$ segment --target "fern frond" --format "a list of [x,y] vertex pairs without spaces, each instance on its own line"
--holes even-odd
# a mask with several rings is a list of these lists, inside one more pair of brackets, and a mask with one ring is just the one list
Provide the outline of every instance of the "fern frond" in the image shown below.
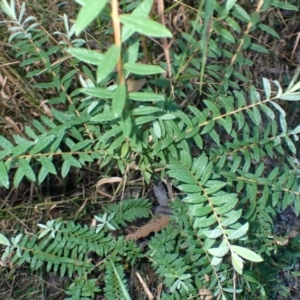
[[149,212],[151,207],[151,203],[148,199],[144,199],[140,198],[142,199],[128,199],[121,201],[121,205],[117,204],[112,204],[104,207],[104,211],[108,213],[115,213],[113,221],[118,225],[126,226],[126,222],[132,222],[139,218],[145,218],[149,217]]
[[23,264],[26,260],[34,271],[39,269],[44,262],[48,273],[52,268],[55,272],[59,271],[61,276],[64,276],[67,272],[70,278],[75,271],[81,276],[92,270],[93,264],[87,260],[87,255],[91,250],[101,256],[106,255],[115,248],[115,241],[108,235],[103,232],[97,233],[94,227],[83,226],[77,225],[71,221],[64,223],[60,221],[47,222],[47,225],[40,225],[42,230],[39,236],[19,235],[17,239],[12,239],[11,243],[6,249],[5,256],[16,252],[12,259],[13,263]]
[[[115,266],[113,265],[109,262],[107,262],[106,265],[106,271],[104,276],[104,280],[105,284],[104,293],[105,297],[109,300],[119,299],[123,299],[124,295],[123,291],[122,290],[122,286],[127,286],[127,283],[125,279],[124,266],[120,265],[119,264]],[[122,284],[119,283],[120,279],[122,283]]]
[[[72,296],[63,299],[68,300],[90,300],[95,299],[95,293],[97,293],[102,292],[100,288],[96,286],[97,280],[98,279],[87,279],[86,276],[82,276],[84,277],[77,277],[71,284],[67,289],[65,293],[69,296]],[[89,296],[91,297],[87,297],[87,295]]]

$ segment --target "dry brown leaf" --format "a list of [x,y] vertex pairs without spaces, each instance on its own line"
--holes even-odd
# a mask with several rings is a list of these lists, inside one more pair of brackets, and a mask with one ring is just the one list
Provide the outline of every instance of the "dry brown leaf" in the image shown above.
[[148,236],[150,233],[159,231],[167,226],[169,222],[169,217],[165,215],[162,216],[156,219],[150,221],[150,222],[136,230],[134,233],[129,234],[126,236],[126,240],[137,240],[140,238]]
[[209,276],[206,274],[204,274],[204,278],[206,282],[209,282],[210,280]]
[[164,284],[160,283],[157,288],[157,300],[160,300],[162,292],[163,286],[163,285]]
[[204,288],[205,289],[200,289],[198,293],[198,295],[201,297],[198,299],[203,300],[211,300],[213,299],[213,295],[209,290]]
[[4,117],[5,121],[9,124],[8,126],[12,128],[15,132],[15,133],[19,134],[24,137],[24,135],[22,131],[23,131],[23,125],[21,123],[17,123],[13,121],[10,117],[6,116],[8,117]]
[[276,244],[283,246],[283,245],[287,245],[289,242],[289,238],[287,237],[283,238],[279,238],[275,239]]
[[110,183],[114,183],[119,182],[119,183],[123,182],[123,178],[119,177],[112,177],[108,178],[104,178],[100,180],[96,183],[96,188],[97,192],[105,196],[106,197],[112,198],[113,196],[103,191],[100,187],[105,184]]
[[132,92],[136,92],[140,90],[145,84],[146,83],[146,79],[135,80],[131,79],[127,79],[126,81],[127,87],[127,89],[129,93]]
[[53,115],[49,107],[46,103],[47,103],[47,100],[44,100],[44,102],[43,100],[38,108],[42,107],[44,112],[49,118],[53,118]]
[[104,178],[100,180],[96,183],[96,188],[99,188],[101,185],[109,183],[121,182],[124,180],[120,177],[111,177],[109,178]]
[[149,300],[153,300],[154,298],[153,294],[150,291],[144,280],[142,279],[141,275],[137,272],[136,271],[136,275],[142,286]]
[[288,234],[288,235],[290,238],[294,238],[295,236],[299,235],[299,231],[295,230],[291,230]]

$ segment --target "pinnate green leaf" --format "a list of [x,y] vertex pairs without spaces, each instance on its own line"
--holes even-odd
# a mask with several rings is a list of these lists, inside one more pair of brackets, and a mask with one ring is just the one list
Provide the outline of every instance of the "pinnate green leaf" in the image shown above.
[[150,20],[144,17],[142,17],[131,15],[120,15],[120,22],[136,32],[140,33],[144,35],[155,37],[167,37],[171,38],[172,36],[171,32],[165,27],[159,23],[152,20]]
[[117,64],[120,54],[120,46],[118,46],[114,44],[108,50],[104,56],[102,61],[101,62],[98,66],[97,71],[97,83],[101,82],[104,79],[113,71]]
[[22,171],[25,176],[30,180],[32,181],[36,181],[36,177],[35,174],[32,169],[28,162],[28,161],[23,158],[20,158],[19,161],[19,167]]
[[214,196],[210,197],[211,202],[216,206],[220,206],[228,203],[229,202],[233,202],[236,198],[236,194],[232,193],[226,193],[222,191],[218,191],[220,192],[214,193]]
[[1,10],[8,16],[13,19],[17,19],[16,15],[15,6],[13,1],[11,1],[11,7],[8,3],[8,1],[1,1],[0,4]]
[[76,31],[76,35],[78,35],[96,18],[104,8],[107,2],[107,0],[92,0],[94,1],[88,0],[76,0],[78,3],[82,5],[82,8],[81,8],[77,17],[75,25]]
[[154,106],[139,106],[138,108],[134,108],[132,111],[132,115],[149,115],[153,114],[157,112],[161,112],[162,110],[161,108]]
[[120,124],[123,131],[125,137],[128,138],[129,138],[132,130],[132,120],[130,114],[131,113],[127,110],[124,110],[122,116],[121,121],[120,119]]
[[299,101],[300,99],[300,93],[298,92],[296,93],[291,93],[283,94],[282,97],[281,95],[279,99],[281,100],[294,101]]
[[113,111],[115,117],[120,117],[125,106],[126,100],[126,85],[124,84],[119,84],[116,89],[115,93],[114,94],[112,105]]
[[135,63],[126,63],[125,62],[124,67],[125,70],[134,74],[143,75],[148,75],[159,74],[165,72],[165,70],[160,67],[155,65],[151,65]]
[[69,53],[74,57],[78,59],[83,62],[94,65],[99,65],[99,64],[103,59],[104,55],[101,53],[97,52],[93,50],[82,48],[71,48],[67,49],[68,54]]
[[227,30],[224,28],[220,28],[219,27],[218,32],[222,37],[223,38],[230,43],[233,43],[231,44],[235,43],[235,39],[231,32]]
[[207,157],[204,153],[193,162],[192,171],[196,173],[195,176],[198,180],[201,177],[204,172],[205,172],[208,161],[208,159]]
[[[131,15],[134,16],[142,18],[147,18],[147,17],[150,12],[153,5],[153,0],[144,0],[133,10]],[[122,40],[123,42],[131,36],[134,32],[131,25],[129,28],[128,26],[124,25],[122,29]]]
[[42,165],[45,169],[49,173],[56,175],[57,173],[54,165],[50,159],[46,156],[43,155],[40,157],[40,161]]
[[202,203],[200,204],[196,204],[189,207],[189,214],[192,216],[200,217],[205,216],[212,212],[212,208],[209,205],[205,206],[204,207]]
[[281,9],[286,10],[298,11],[298,7],[287,2],[282,1],[278,0],[273,0],[272,3],[272,5]]
[[39,153],[49,145],[56,137],[55,135],[51,135],[49,136],[42,136],[37,139],[35,143],[36,143],[34,147],[30,150],[30,154],[35,154]]
[[125,299],[128,300],[132,299],[131,298],[128,292],[126,287],[123,282],[114,264],[112,260],[110,260],[110,262],[112,266],[116,277],[118,281],[119,287],[120,287]]
[[197,185],[197,182],[190,172],[182,166],[179,166],[171,165],[169,170],[168,173],[171,177],[175,178],[185,183]]
[[104,113],[98,114],[92,117],[91,117],[90,121],[93,123],[94,122],[98,123],[99,121],[99,123],[108,121],[112,121],[112,120],[116,119],[116,118],[113,112],[108,112]]
[[25,174],[24,173],[22,169],[20,168],[18,168],[15,174],[13,182],[15,188],[16,186],[16,189],[19,185]]
[[238,239],[246,234],[249,228],[249,223],[247,222],[228,236],[228,239]]
[[72,152],[76,152],[81,149],[89,149],[89,147],[92,143],[92,141],[90,140],[85,140],[81,141],[75,144],[71,149]]
[[61,170],[61,175],[64,179],[66,177],[69,172],[71,165],[68,160],[65,160],[63,163]]
[[164,120],[172,120],[176,118],[176,116],[175,115],[170,113],[167,113],[159,117],[159,119]]
[[263,46],[255,43],[252,43],[250,47],[251,50],[267,54],[270,52]]
[[157,138],[161,138],[162,131],[160,125],[158,121],[154,121],[156,122],[153,122],[153,129],[155,134]]
[[295,145],[291,139],[287,136],[284,137],[284,138],[286,142],[286,144],[290,150],[295,156],[297,151],[297,150]]
[[233,200],[219,207],[215,207],[215,213],[220,214],[218,215],[222,215],[229,212],[230,211],[232,211],[235,207],[238,201],[237,197],[233,198]]
[[226,11],[228,11],[234,6],[237,1],[238,0],[230,0],[226,1],[225,7]]
[[72,166],[79,168],[81,168],[81,165],[78,160],[71,155],[69,154],[63,154],[62,156],[64,160],[65,161],[66,161]]
[[265,24],[260,23],[258,27],[263,31],[267,32],[269,34],[274,36],[275,38],[280,39],[280,37],[276,31],[272,28],[269,26]]
[[165,99],[164,95],[156,94],[156,93],[138,92],[131,92],[133,93],[129,93],[129,97],[131,100],[140,101],[145,101],[145,102],[149,101],[153,102],[160,101],[165,101]]
[[208,249],[208,252],[212,255],[217,257],[221,257],[225,256],[228,252],[229,251],[229,247],[227,246],[222,246],[224,247],[214,248]]
[[269,99],[271,96],[271,86],[269,80],[265,78],[262,79],[263,83],[263,86],[265,94],[266,94],[266,98]]
[[27,142],[24,142],[16,147],[14,149],[12,152],[13,156],[16,157],[20,155],[26,153],[24,152],[28,151],[28,149],[32,147],[33,144],[34,146],[34,143],[29,141],[25,141]]
[[15,148],[14,147],[11,143],[11,142],[7,140],[7,139],[2,136],[0,136],[0,147],[1,147],[5,150],[7,150],[11,151]]
[[234,269],[238,272],[237,273],[241,275],[243,271],[244,262],[235,252],[231,252],[231,258]]
[[48,174],[49,172],[42,166],[40,169],[39,173],[38,174],[38,181],[37,179],[38,184],[41,184],[44,180]]
[[264,260],[257,254],[251,250],[240,246],[232,245],[230,248],[232,249],[230,250],[236,253],[240,256],[250,261],[255,262],[260,262]]
[[8,189],[9,187],[9,179],[7,169],[4,163],[2,162],[0,162],[0,185],[3,186]]
[[206,217],[197,217],[194,223],[194,227],[203,228],[205,228],[211,226],[211,225],[216,223],[217,220],[216,219],[215,215],[212,214],[212,215],[208,217],[204,216]]
[[197,204],[202,203],[206,201],[207,201],[207,197],[205,195],[195,194],[189,194],[181,201],[183,201],[190,204]]
[[241,217],[242,213],[242,209],[240,209],[236,211],[234,210],[229,212],[221,217],[221,223],[223,227],[225,227],[233,224]]
[[218,229],[213,229],[215,230],[204,230],[202,231],[205,236],[209,238],[214,239],[220,237],[223,233],[223,231]]
[[113,98],[114,92],[106,89],[95,87],[92,87],[88,88],[83,88],[79,90],[81,92],[87,95],[95,97],[102,99],[102,98],[106,99],[110,99]]
[[240,5],[236,4],[234,6],[234,16],[235,16],[241,20],[245,22],[251,22],[251,19],[247,12],[240,6]]
[[11,245],[9,241],[4,235],[0,233],[0,243],[1,245],[10,246]]
[[214,180],[211,180],[207,181],[205,185],[206,193],[208,194],[212,194],[218,191],[226,185],[226,182]]

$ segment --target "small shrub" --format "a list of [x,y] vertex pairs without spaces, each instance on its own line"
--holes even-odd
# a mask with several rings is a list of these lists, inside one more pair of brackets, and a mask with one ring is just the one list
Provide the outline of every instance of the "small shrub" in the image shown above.
[[[300,211],[299,178],[296,144],[300,127],[291,128],[282,103],[299,100],[298,70],[285,90],[278,81],[262,78],[262,93],[250,82],[242,71],[255,63],[250,58],[259,53],[268,53],[268,49],[250,37],[256,31],[263,31],[275,39],[279,37],[274,29],[263,23],[259,15],[273,6],[295,11],[294,5],[278,1],[259,1],[250,14],[235,1],[202,1],[188,25],[188,32],[177,32],[170,49],[167,44],[173,33],[155,19],[152,11],[153,1],[147,0],[120,5],[125,14],[119,14],[118,1],[77,1],[81,7],[74,25],[65,14],[63,19],[65,31],[48,34],[35,17],[26,15],[25,3],[17,10],[14,1],[1,0],[1,5],[11,34],[8,41],[13,47],[27,78],[37,82],[31,88],[40,94],[49,92],[44,114],[25,126],[23,135],[15,135],[11,138],[0,135],[0,185],[6,188],[17,187],[25,179],[40,185],[49,177],[55,175],[67,178],[72,168],[80,169],[98,160],[100,170],[109,175],[116,169],[125,179],[133,172],[139,172],[148,184],[156,177],[163,179],[168,175],[182,195],[171,204],[173,213],[166,228],[156,233],[149,243],[147,252],[143,252],[134,241],[127,241],[122,235],[114,239],[110,232],[142,217],[149,217],[150,201],[143,199],[136,200],[130,199],[104,208],[102,215],[96,216],[98,226],[92,227],[65,220],[52,220],[39,225],[40,231],[34,234],[20,233],[10,238],[0,235],[0,243],[6,246],[2,259],[12,255],[12,263],[20,265],[27,262],[34,271],[43,267],[63,276],[67,274],[73,280],[66,292],[68,299],[92,299],[100,292],[108,299],[130,299],[124,266],[148,258],[165,285],[161,299],[188,299],[192,297],[204,297],[203,291],[220,299],[267,299],[272,290],[268,273],[275,275],[278,270],[270,265],[271,257],[277,253],[278,243],[274,231],[274,216],[292,204],[297,217]],[[110,44],[104,51],[89,50],[81,34],[99,16]],[[165,61],[151,60],[149,53],[151,46],[154,54],[159,49],[149,43],[153,39],[162,39]],[[100,283],[89,276],[96,269],[104,270],[105,274]],[[97,265],[89,257],[90,251],[95,253],[105,261]],[[54,44],[52,35],[63,38]]]

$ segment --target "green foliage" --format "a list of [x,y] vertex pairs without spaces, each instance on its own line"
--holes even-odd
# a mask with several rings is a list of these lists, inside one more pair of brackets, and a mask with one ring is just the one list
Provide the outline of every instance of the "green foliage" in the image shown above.
[[[197,234],[194,230],[187,214],[187,208],[181,201],[176,201],[172,206],[174,214],[172,218],[177,226],[170,225],[158,234],[150,241],[148,254],[151,258],[152,263],[158,275],[164,279],[164,284],[170,288],[170,290],[175,297],[171,299],[184,299],[191,295],[196,296],[197,290],[204,286],[200,278],[212,270],[209,261],[209,257],[205,255],[205,251],[202,244],[197,239]],[[162,299],[170,299],[166,294]]]
[[95,293],[100,291],[100,289],[96,287],[96,280],[98,279],[93,279],[85,280],[87,279],[81,277],[77,277],[74,281],[68,288],[66,291],[66,294],[72,297],[65,298],[65,300],[74,300],[78,299],[87,300],[94,299]]
[[[7,246],[3,257],[13,254],[12,262],[20,264],[27,262],[34,271],[45,265],[47,271],[53,270],[61,275],[79,275],[65,292],[73,299],[90,299],[99,291],[94,280],[87,277],[96,266],[86,257],[91,250],[106,259],[103,291],[107,299],[128,298],[123,258],[132,265],[143,257],[150,257],[157,274],[164,282],[166,288],[161,299],[186,299],[197,294],[199,289],[206,288],[221,299],[231,299],[233,293],[241,300],[248,292],[257,299],[267,299],[265,288],[269,279],[259,276],[278,247],[272,240],[275,214],[292,204],[297,216],[300,212],[299,173],[296,143],[300,127],[290,128],[284,108],[279,104],[283,101],[299,101],[299,86],[297,71],[286,90],[278,82],[262,78],[263,95],[259,93],[244,71],[254,63],[249,57],[256,53],[268,53],[268,49],[251,38],[250,33],[261,30],[278,39],[274,29],[262,23],[260,14],[273,6],[291,10],[296,9],[293,5],[278,1],[266,1],[250,14],[233,0],[220,3],[210,0],[202,1],[198,8],[196,20],[190,22],[190,32],[182,32],[175,40],[174,50],[170,50],[172,78],[168,81],[164,75],[167,65],[163,61],[158,65],[141,63],[146,54],[140,50],[141,35],[152,37],[172,37],[171,32],[155,20],[147,19],[154,1],[144,0],[126,14],[118,16],[118,9],[103,0],[100,6],[84,0],[77,1],[81,6],[75,26],[70,27],[67,15],[63,19],[66,32],[55,33],[69,41],[53,45],[49,36],[33,17],[25,17],[25,3],[17,13],[14,1],[1,0],[1,7],[12,26],[9,40],[21,62],[20,67],[27,67],[27,77],[41,79],[33,88],[38,91],[51,90],[55,97],[48,99],[50,114],[41,116],[25,127],[24,136],[14,135],[12,140],[0,135],[0,185],[9,188],[12,182],[17,188],[24,179],[41,184],[52,174],[66,178],[72,168],[80,168],[97,160],[105,174],[115,167],[126,177],[128,169],[139,171],[147,183],[157,174],[163,179],[168,174],[183,196],[172,204],[173,214],[170,225],[152,238],[147,255],[133,242],[124,241],[124,237],[112,238],[109,231],[121,227],[138,218],[149,216],[150,201],[143,199],[125,201],[105,207],[103,215],[94,217],[99,223],[96,228],[55,220],[40,225],[40,233],[32,236],[20,234],[10,240],[0,234],[0,242]],[[85,42],[72,36],[82,32],[100,14],[113,18],[114,43],[104,53],[84,48]],[[129,91],[127,81],[129,74],[136,79],[150,78],[143,91]],[[75,88],[72,84],[78,73],[81,88]],[[53,57],[67,56],[66,60],[53,61]]]
[[[95,216],[95,219],[99,222],[96,227],[76,224],[72,221],[65,222],[60,220],[52,220],[47,222],[46,225],[39,224],[40,232],[33,236],[21,233],[14,237],[10,241],[2,234],[0,234],[0,243],[7,246],[2,256],[3,259],[12,256],[11,262],[15,264],[21,265],[25,262],[29,263],[31,269],[36,271],[43,267],[47,273],[51,271],[55,272],[62,276],[68,275],[71,278],[74,273],[78,275],[69,287],[65,294],[73,297],[65,299],[94,299],[94,293],[102,291],[96,285],[96,280],[88,278],[88,275],[97,267],[89,257],[93,254],[120,262],[122,260],[134,263],[142,257],[140,248],[132,241],[126,242],[122,236],[115,239],[110,235],[110,230],[116,230],[107,222],[106,217]],[[117,275],[112,276],[114,269],[111,262],[105,264],[106,273],[104,280],[106,287],[104,291],[108,299],[115,299],[116,295],[122,295],[124,287],[120,288],[115,276],[116,276],[124,286],[124,273],[121,265],[118,265],[115,271]],[[122,209],[124,212],[124,219],[120,215],[115,221],[125,224],[127,214],[134,206],[135,210],[135,217],[131,215],[131,220],[133,221],[142,216],[147,216],[144,211],[143,206],[149,207],[149,202],[143,199],[133,200],[124,200],[124,206]],[[139,214],[139,208],[138,204],[141,204]],[[107,206],[106,210],[112,209]]]
[[113,204],[105,206],[103,210],[107,213],[113,214],[113,221],[116,226],[123,225],[121,226],[126,226],[126,222],[131,222],[139,218],[145,218],[149,217],[149,210],[151,206],[151,205],[147,199],[133,199],[130,201],[123,201],[121,206],[117,204]]
[[[122,265],[119,265],[115,267],[114,263],[112,261],[106,264],[106,272],[104,278],[105,286],[104,290],[106,299],[119,299],[124,297],[126,300],[130,300],[130,297],[127,291],[126,282],[124,278],[125,277],[124,270]],[[119,285],[116,283],[119,282]]]

